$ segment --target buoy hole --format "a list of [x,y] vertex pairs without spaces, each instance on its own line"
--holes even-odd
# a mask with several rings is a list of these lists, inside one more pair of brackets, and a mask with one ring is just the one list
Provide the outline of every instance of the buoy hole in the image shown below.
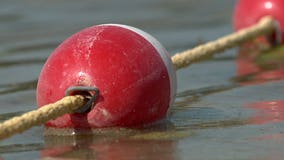
[[92,94],[90,92],[86,91],[73,91],[69,94],[72,96],[77,95],[85,96],[84,97],[89,100],[92,96]]
[[[87,104],[89,100],[90,101],[92,97],[92,94],[90,92],[86,91],[74,91],[69,94],[73,96],[76,95],[80,95],[84,97],[85,97],[86,101]],[[93,107],[87,107],[89,108],[83,112],[81,113],[86,113],[90,112]],[[93,104],[91,105],[93,106]]]

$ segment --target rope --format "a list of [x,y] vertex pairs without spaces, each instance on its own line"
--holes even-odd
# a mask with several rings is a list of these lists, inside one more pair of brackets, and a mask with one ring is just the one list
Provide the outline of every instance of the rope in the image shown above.
[[239,31],[221,38],[196,47],[192,49],[186,50],[180,53],[178,53],[172,57],[172,61],[176,69],[180,69],[184,67],[188,66],[193,63],[199,61],[205,57],[210,56],[214,54],[219,53],[225,50],[233,47],[262,35],[266,35],[272,32],[277,28],[277,24],[275,20],[271,17],[270,16],[266,16],[260,20],[258,24],[252,25],[254,26]]
[[[274,20],[270,17],[264,17],[259,23],[253,26],[248,28],[224,37],[208,43],[197,47],[193,49],[182,52],[177,54],[172,57],[172,61],[177,70],[187,66],[194,62],[198,61],[205,57],[225,50],[226,49],[231,48],[244,42],[262,35],[268,34],[275,30],[277,26]],[[75,95],[77,96],[69,96],[62,99],[52,104],[46,105],[36,110],[29,112],[17,117],[15,117],[0,124],[0,139],[4,139],[9,137],[16,133],[20,133],[34,126],[42,124],[50,120],[58,117],[68,113],[74,113],[76,110],[85,105],[86,101],[83,96]]]
[[13,118],[6,121],[1,124],[0,125],[0,139],[4,139],[9,137],[13,135],[13,134],[20,133],[34,126],[43,124],[48,121],[51,120],[68,113],[72,113],[85,104],[85,98],[82,96],[77,95],[75,96],[68,96],[52,104],[46,105],[38,109]]

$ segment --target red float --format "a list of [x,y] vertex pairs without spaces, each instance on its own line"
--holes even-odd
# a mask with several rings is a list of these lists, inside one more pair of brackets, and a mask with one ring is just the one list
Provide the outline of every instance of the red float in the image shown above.
[[284,31],[283,33],[284,25],[284,13],[283,15],[284,1],[282,0],[239,0],[236,5],[234,15],[233,22],[234,20],[234,26],[235,30],[239,30],[243,28],[246,28],[252,25],[257,23],[262,17],[269,15],[276,19],[277,20],[280,26],[281,30],[281,35],[283,36],[278,37],[284,39]]
[[[174,100],[176,92],[176,75],[169,55],[160,43],[150,35],[136,28],[123,25],[108,24],[90,27],[75,34],[66,40],[54,51],[45,64],[41,72],[38,83],[37,94],[37,102],[39,107],[48,104],[52,103],[64,97],[67,89],[73,86],[84,86],[97,87],[100,91],[99,96],[92,108],[89,112],[82,113],[66,114],[54,120],[49,121],[46,125],[50,127],[65,128],[89,128],[119,126],[122,127],[138,126],[151,123],[163,119],[166,115],[168,109]],[[83,93],[78,91],[79,94],[94,94],[91,92]]]

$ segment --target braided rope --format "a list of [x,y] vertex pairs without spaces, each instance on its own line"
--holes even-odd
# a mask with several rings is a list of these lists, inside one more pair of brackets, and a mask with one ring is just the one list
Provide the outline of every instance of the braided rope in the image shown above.
[[197,48],[190,49],[177,54],[172,57],[172,61],[176,69],[180,69],[200,60],[206,56],[209,56],[214,54],[219,53],[225,50],[233,47],[262,35],[266,35],[276,30],[277,24],[273,18],[269,16],[265,16],[267,17],[262,18],[259,23],[254,25],[254,26],[247,28],[221,38],[196,47]]
[[[177,70],[187,66],[201,59],[205,56],[212,55],[233,47],[249,40],[257,37],[263,35],[268,34],[274,31],[277,26],[275,21],[270,17],[264,17],[259,23],[253,26],[248,28],[224,37],[208,43],[197,47],[193,49],[182,52],[177,54],[172,57],[172,61]],[[17,117],[15,117],[0,124],[0,139],[4,139],[9,137],[16,133],[20,133],[34,126],[42,124],[50,120],[58,117],[68,113],[72,113],[84,105],[85,105],[85,97],[77,95],[75,96],[69,96],[62,99],[52,104],[46,105],[36,110],[29,112]]]
[[54,119],[65,114],[72,113],[85,104],[85,98],[82,96],[77,95],[75,96],[71,96],[65,97],[62,99],[52,104],[46,105],[38,109],[13,118],[6,121],[1,124],[0,125],[0,139],[4,139],[9,137],[13,135],[13,134],[20,133],[34,126],[43,124],[48,121],[52,119]]

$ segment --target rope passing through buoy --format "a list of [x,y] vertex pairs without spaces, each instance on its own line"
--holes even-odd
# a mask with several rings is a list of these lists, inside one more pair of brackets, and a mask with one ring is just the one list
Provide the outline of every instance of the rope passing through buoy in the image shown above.
[[[19,117],[15,117],[0,124],[0,140],[9,137],[16,133],[20,133],[33,126],[46,123],[48,127],[65,128],[75,127],[84,128],[90,127],[92,128],[118,126],[121,127],[129,127],[151,123],[159,120],[165,117],[169,107],[174,101],[176,90],[175,69],[179,69],[199,60],[205,56],[212,55],[260,36],[271,34],[277,32],[281,27],[276,20],[268,16],[262,18],[257,24],[217,40],[177,54],[170,59],[166,51],[160,43],[154,38],[148,34],[136,28],[128,26],[112,24],[95,26],[86,29],[70,37],[57,48],[47,61],[40,75],[37,92],[37,99],[40,109],[26,113]],[[73,86],[85,86],[99,88],[100,94],[91,102],[95,107],[83,111],[84,119],[81,119],[80,113],[73,114],[80,108],[86,105],[88,100],[96,95],[97,91],[71,91],[69,94],[73,96],[63,98],[67,89]]]

